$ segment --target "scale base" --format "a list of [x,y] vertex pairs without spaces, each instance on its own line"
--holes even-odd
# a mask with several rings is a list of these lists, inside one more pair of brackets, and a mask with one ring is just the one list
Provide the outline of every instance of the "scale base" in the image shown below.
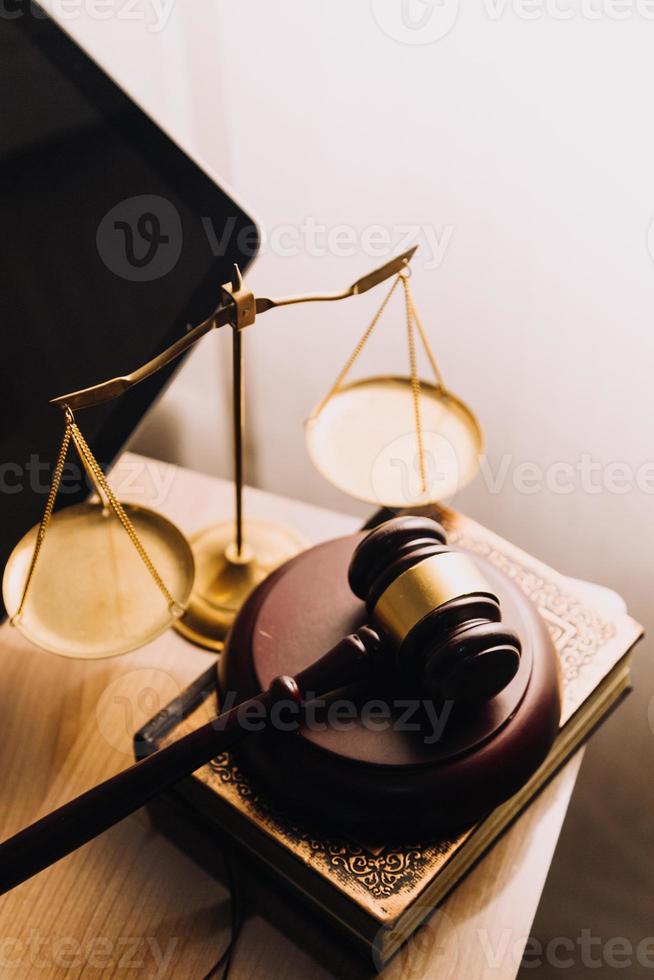
[[252,591],[277,567],[306,548],[308,543],[296,530],[275,523],[260,521],[247,521],[244,526],[242,554],[238,557],[234,540],[235,527],[232,520],[203,529],[190,538],[196,568],[195,583],[184,616],[175,621],[174,628],[192,643],[219,652],[239,610]]

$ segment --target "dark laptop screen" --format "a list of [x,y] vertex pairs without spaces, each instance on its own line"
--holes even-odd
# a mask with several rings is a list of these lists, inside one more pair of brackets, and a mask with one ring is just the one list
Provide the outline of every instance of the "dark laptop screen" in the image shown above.
[[[48,478],[62,434],[62,413],[47,404],[50,398],[133,370],[210,313],[217,303],[220,283],[230,279],[233,261],[245,268],[257,249],[257,232],[252,221],[51,22],[29,4],[17,5],[11,18],[0,17],[0,299],[0,566],[20,536],[41,517]],[[114,403],[79,413],[78,421],[101,464],[111,461],[167,378],[159,374]],[[82,485],[60,500],[60,505],[86,495]]]

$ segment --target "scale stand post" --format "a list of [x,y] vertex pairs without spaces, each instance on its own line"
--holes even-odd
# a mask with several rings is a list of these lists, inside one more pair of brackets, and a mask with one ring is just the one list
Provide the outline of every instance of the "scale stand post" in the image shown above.
[[231,284],[222,286],[224,300],[232,306],[232,393],[233,455],[235,506],[234,520],[209,526],[190,538],[196,566],[196,578],[185,616],[174,623],[176,630],[193,642],[212,650],[220,650],[226,635],[239,609],[249,594],[271,571],[306,547],[308,542],[297,532],[277,523],[258,521],[244,521],[244,474],[245,406],[243,333],[256,319],[255,297],[244,285],[239,268],[235,265]]

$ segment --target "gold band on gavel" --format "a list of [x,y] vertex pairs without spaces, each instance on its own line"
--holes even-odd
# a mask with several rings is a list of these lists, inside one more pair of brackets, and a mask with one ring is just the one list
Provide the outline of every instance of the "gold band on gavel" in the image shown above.
[[481,594],[497,598],[473,561],[465,555],[457,552],[445,552],[427,558],[403,572],[382,594],[375,605],[372,615],[373,621],[382,628],[399,647],[411,630],[430,612],[452,599],[472,594]]

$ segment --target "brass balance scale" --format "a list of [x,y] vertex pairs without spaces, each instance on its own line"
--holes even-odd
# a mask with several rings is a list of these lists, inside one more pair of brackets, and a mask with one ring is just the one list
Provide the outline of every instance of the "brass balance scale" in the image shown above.
[[[221,287],[219,308],[166,350],[132,373],[51,400],[64,411],[64,433],[42,521],[21,539],[8,560],[3,579],[3,597],[11,624],[39,647],[69,658],[97,659],[125,653],[150,641],[172,626],[193,643],[218,651],[244,599],[270,572],[306,546],[296,531],[270,522],[243,520],[244,438],[243,330],[254,323],[257,316],[277,307],[299,303],[336,301],[364,293],[392,277],[390,290],[335,381],[306,422],[307,445],[312,462],[330,482],[349,495],[385,507],[421,506],[450,496],[475,476],[483,441],[479,423],[469,408],[446,388],[409,290],[410,263],[415,247],[336,293],[269,299],[251,294],[235,265],[232,282]],[[77,424],[75,413],[115,398],[175,360],[211,330],[227,325],[232,326],[235,520],[210,526],[187,540],[178,528],[157,512],[118,500]],[[404,294],[410,375],[374,377],[346,383],[346,379],[399,286]],[[67,455],[72,442],[96,491],[91,500],[53,513]],[[422,344],[434,374],[433,383],[421,380],[418,373],[416,334]]]

